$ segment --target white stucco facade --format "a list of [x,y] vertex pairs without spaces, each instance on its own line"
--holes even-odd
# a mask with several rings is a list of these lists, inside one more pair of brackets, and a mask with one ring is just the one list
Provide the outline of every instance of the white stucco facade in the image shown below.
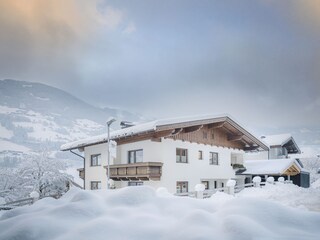
[[[111,160],[111,164],[128,164],[128,151],[142,149],[143,151],[143,162],[163,162],[161,181],[143,181],[143,184],[151,186],[155,188],[162,187],[166,187],[171,193],[176,193],[176,183],[181,181],[188,182],[188,191],[193,191],[195,185],[204,181],[209,181],[209,189],[225,186],[228,179],[236,179],[235,172],[231,164],[231,153],[244,154],[242,150],[230,148],[207,145],[178,140],[168,139],[162,138],[160,142],[148,140],[119,145],[117,148],[117,159]],[[107,186],[107,179],[105,166],[107,165],[107,143],[84,147],[85,157],[85,189],[90,189],[91,181],[101,181],[101,188],[105,189]],[[188,163],[176,163],[176,149],[179,148],[188,149]],[[209,152],[217,152],[219,157],[219,165],[209,165]],[[95,154],[101,154],[101,166],[90,166],[90,157]],[[117,188],[128,186],[128,181],[114,181]],[[203,154],[203,160],[198,160],[198,154],[201,150]]]

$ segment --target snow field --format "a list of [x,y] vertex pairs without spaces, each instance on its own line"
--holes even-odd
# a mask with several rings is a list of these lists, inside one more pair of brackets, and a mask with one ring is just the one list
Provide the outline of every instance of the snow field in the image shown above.
[[[34,205],[0,213],[0,239],[22,239],[26,240],[33,239],[75,239],[79,240],[98,239],[226,239],[230,240],[259,239],[319,239],[320,233],[319,223],[320,219],[320,213],[284,206],[288,201],[281,203],[264,198],[259,189],[253,188],[236,197],[222,193],[216,193],[209,199],[196,199],[185,197],[177,197],[170,195],[163,187],[156,191],[146,186],[139,186],[113,190],[86,191],[73,188],[65,196],[58,200],[47,198],[37,201]],[[269,185],[266,189],[270,196],[285,187],[281,186]],[[289,191],[298,193],[297,189],[291,188]],[[258,197],[252,195],[256,189]],[[282,197],[278,201],[283,201]]]

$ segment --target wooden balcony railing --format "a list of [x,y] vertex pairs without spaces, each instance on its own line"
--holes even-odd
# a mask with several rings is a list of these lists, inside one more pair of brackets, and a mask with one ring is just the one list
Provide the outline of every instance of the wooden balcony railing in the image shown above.
[[162,167],[163,163],[159,162],[140,162],[142,163],[124,164],[110,165],[110,178],[116,181],[142,180],[148,180],[159,181],[161,177],[162,173]]
[[79,177],[82,179],[86,178],[85,177],[85,175],[84,168],[80,168],[76,170],[79,171]]

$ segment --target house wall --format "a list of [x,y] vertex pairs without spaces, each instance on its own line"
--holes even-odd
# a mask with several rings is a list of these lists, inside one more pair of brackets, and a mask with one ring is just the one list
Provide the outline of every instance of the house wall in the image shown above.
[[[148,140],[120,145],[117,148],[117,157],[114,162],[116,164],[128,164],[128,151],[132,150],[143,149],[143,162],[163,162],[161,181],[144,181],[144,185],[148,185],[154,187],[165,187],[172,193],[176,192],[176,181],[188,181],[188,191],[193,191],[195,185],[199,183],[203,180],[209,181],[209,187],[214,189],[214,181],[216,181],[217,187],[222,187],[222,182],[224,185],[229,178],[235,178],[235,173],[231,165],[231,153],[244,154],[242,150],[224,147],[220,147],[202,144],[188,142],[186,141],[162,138],[160,142]],[[86,189],[90,189],[90,181],[101,181],[102,188],[106,188],[106,172],[105,168],[107,160],[107,144],[101,144],[85,148],[86,166]],[[188,149],[188,163],[176,163],[176,148],[183,148]],[[93,154],[101,154],[102,167],[90,167],[90,156]],[[217,152],[219,155],[219,165],[209,165],[209,152]],[[116,188],[128,186],[128,181],[115,181]],[[203,160],[198,160],[198,151],[203,150]]]
[[[101,188],[105,189],[106,188],[107,188],[106,182],[107,182],[106,170],[103,166],[107,166],[107,160],[108,146],[105,142],[104,144],[100,144],[87,147],[84,148],[85,164],[85,189],[90,189],[91,187],[91,181],[101,181]],[[101,166],[91,166],[91,155],[95,155],[93,154],[101,154]]]
[[288,158],[288,152],[286,148],[284,147],[279,146],[277,147],[271,147],[269,151],[270,152],[266,151],[257,152],[247,153],[244,155],[244,159],[247,160],[258,160],[275,159],[279,159]]
[[268,151],[263,151],[259,152],[249,152],[244,154],[244,160],[264,160],[269,159],[269,155]]

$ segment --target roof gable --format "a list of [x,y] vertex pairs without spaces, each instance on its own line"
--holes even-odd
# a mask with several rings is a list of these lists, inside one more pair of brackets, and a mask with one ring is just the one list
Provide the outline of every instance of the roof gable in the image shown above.
[[301,153],[301,152],[292,135],[287,133],[287,134],[270,135],[261,137],[262,141],[266,143],[270,148],[279,146],[284,147],[287,149],[289,154],[292,153]]

